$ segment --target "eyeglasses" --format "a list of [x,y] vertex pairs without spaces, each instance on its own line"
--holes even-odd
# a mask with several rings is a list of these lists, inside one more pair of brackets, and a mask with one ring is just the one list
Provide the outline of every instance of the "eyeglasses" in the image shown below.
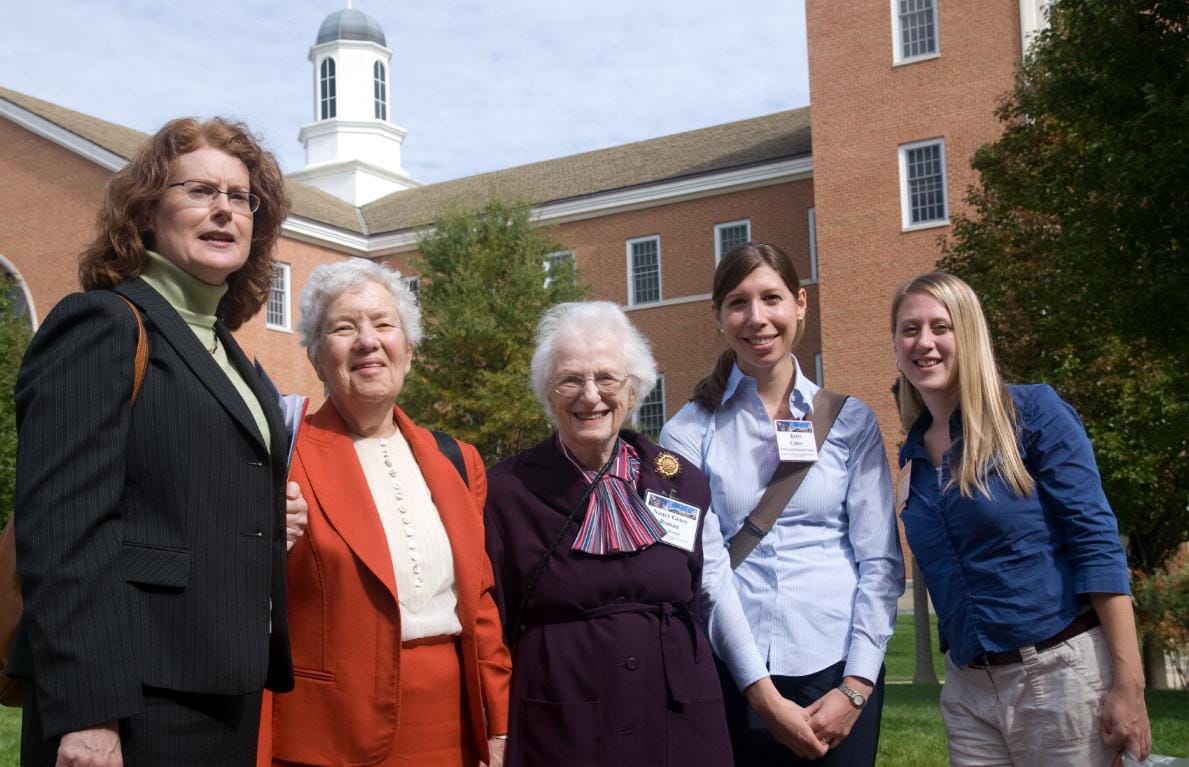
[[233,211],[247,215],[251,214],[259,209],[261,202],[260,198],[254,194],[242,191],[228,191],[220,190],[207,183],[191,180],[169,184],[168,188],[181,186],[185,195],[189,201],[197,205],[213,206],[220,194],[226,196]]
[[593,381],[600,394],[609,395],[616,394],[621,390],[628,379],[628,375],[608,372],[601,372],[592,377],[586,377],[575,375],[567,375],[553,381],[553,391],[562,397],[573,397],[585,391],[586,381]]

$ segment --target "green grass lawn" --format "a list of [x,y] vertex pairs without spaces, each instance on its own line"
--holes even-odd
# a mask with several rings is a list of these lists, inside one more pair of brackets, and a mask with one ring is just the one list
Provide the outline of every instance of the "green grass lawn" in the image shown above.
[[[940,686],[903,684],[911,681],[914,671],[913,622],[912,615],[900,615],[886,655],[886,698],[882,722],[878,763],[879,767],[945,767],[947,760],[944,732],[938,705]],[[1148,690],[1145,695],[1153,728],[1154,745],[1157,753],[1174,756],[1189,756],[1189,691]],[[940,681],[944,678],[944,663],[937,647],[935,618],[931,626],[934,667]]]
[[[912,682],[915,667],[914,656],[914,636],[913,615],[899,614],[897,618],[895,631],[890,640],[885,658],[886,681]],[[944,661],[938,647],[936,623],[935,616],[931,616],[930,631],[933,665],[938,681],[944,681]]]
[[[938,705],[940,686],[905,684],[913,675],[913,637],[911,616],[900,616],[887,655],[887,684],[878,760],[879,767],[945,767],[948,759]],[[1148,690],[1146,696],[1157,753],[1176,756],[1189,756],[1189,691]],[[0,767],[17,767],[19,752],[20,709],[0,708]],[[934,646],[936,672],[941,677],[941,659]]]

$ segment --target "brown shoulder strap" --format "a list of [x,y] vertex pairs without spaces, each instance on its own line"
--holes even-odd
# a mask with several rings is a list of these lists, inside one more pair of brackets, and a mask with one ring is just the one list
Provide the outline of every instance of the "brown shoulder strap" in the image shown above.
[[148,354],[147,336],[142,316],[136,306],[128,299],[121,294],[117,294],[129,307],[135,318],[138,329],[138,336],[134,360],[134,376],[131,400],[134,404],[140,391],[147,368]]
[[[748,515],[739,531],[728,542],[732,570],[737,568],[755,548],[763,537],[769,532],[813,465],[813,462],[782,462],[772,477],[764,494],[754,510]],[[821,388],[815,396],[810,420],[813,424],[816,447],[819,452],[847,397]]]

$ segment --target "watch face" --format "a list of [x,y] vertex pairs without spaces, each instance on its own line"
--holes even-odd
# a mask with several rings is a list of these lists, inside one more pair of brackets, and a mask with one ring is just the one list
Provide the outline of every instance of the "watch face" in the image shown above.
[[856,708],[863,708],[866,703],[866,699],[864,695],[860,693],[855,692],[852,698],[852,702]]

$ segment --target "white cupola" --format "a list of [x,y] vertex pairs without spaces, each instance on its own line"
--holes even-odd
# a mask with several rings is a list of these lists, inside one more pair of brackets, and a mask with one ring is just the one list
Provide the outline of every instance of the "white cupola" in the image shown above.
[[306,150],[306,166],[289,177],[321,189],[358,207],[393,192],[422,185],[407,174],[401,165],[401,150],[406,131],[390,121],[391,51],[387,48],[384,32],[373,18],[350,6],[348,1],[348,8],[329,14],[320,26],[315,44],[310,48],[309,59],[313,66],[314,121],[302,127],[299,138]]

